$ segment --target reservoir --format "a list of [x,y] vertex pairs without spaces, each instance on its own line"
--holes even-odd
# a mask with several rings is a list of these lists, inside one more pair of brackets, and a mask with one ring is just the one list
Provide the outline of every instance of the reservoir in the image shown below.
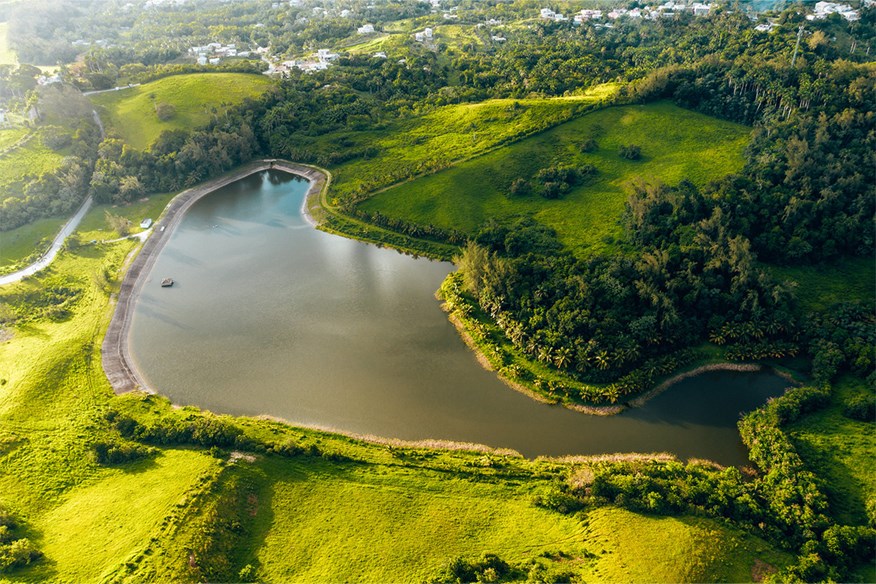
[[[132,358],[149,387],[178,403],[236,415],[270,414],[293,423],[353,433],[413,440],[440,439],[514,449],[527,456],[635,452],[671,452],[682,458],[707,458],[723,464],[745,464],[748,460],[735,426],[741,412],[751,410],[783,391],[788,382],[770,372],[712,372],[682,381],[644,406],[612,417],[597,417],[542,404],[512,390],[480,366],[439,307],[433,295],[453,265],[412,258],[390,250],[317,231],[305,219],[300,210],[309,183],[285,173],[266,171],[235,182],[201,199],[191,207],[159,255],[135,304],[128,341]],[[163,277],[175,279],[170,289],[159,286]]]

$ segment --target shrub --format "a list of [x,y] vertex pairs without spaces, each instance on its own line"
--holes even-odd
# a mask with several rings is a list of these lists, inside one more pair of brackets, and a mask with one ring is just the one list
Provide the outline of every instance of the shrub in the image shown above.
[[156,105],[155,109],[157,117],[162,121],[167,121],[171,119],[175,116],[176,112],[175,107],[168,103],[161,103]]
[[598,144],[594,137],[590,137],[585,140],[580,144],[580,148],[581,152],[588,153],[596,151],[598,148]]
[[532,193],[532,187],[530,183],[524,179],[520,178],[516,178],[512,183],[509,191],[512,196],[526,196]]
[[128,443],[99,442],[91,446],[96,463],[103,465],[114,465],[123,464],[152,456],[156,453],[155,449],[136,444]]
[[238,575],[239,582],[252,582],[256,581],[256,571],[255,567],[250,564],[248,564],[241,569]]
[[0,545],[0,573],[9,572],[16,568],[28,565],[42,556],[42,555],[27,538],[24,538],[15,540],[8,544]]
[[57,151],[69,146],[72,142],[72,137],[69,132],[67,132],[60,128],[52,127],[43,134],[43,144],[50,149]]
[[619,155],[623,158],[630,160],[639,160],[641,157],[641,147],[637,145],[631,144],[621,146],[619,150]]
[[872,397],[862,394],[858,394],[847,399],[844,404],[843,413],[848,418],[861,421],[874,421],[874,416],[876,416],[876,406]]

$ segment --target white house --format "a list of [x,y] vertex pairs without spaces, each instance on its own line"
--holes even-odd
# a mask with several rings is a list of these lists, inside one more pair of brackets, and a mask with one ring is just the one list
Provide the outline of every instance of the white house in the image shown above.
[[710,12],[711,6],[707,4],[699,3],[695,3],[691,5],[691,9],[695,16],[707,16]]
[[844,17],[848,21],[855,21],[859,19],[860,15],[858,11],[853,9],[850,5],[824,1],[820,1],[815,4],[815,13],[806,16],[807,20],[825,19],[832,14],[837,13]]
[[371,24],[366,24],[362,26],[357,28],[357,34],[363,35],[366,34],[370,34],[375,32],[374,26]]
[[198,65],[199,65],[203,66],[207,64],[208,60],[206,56],[199,56],[197,60]]
[[320,63],[324,63],[335,60],[340,56],[336,53],[332,53],[330,49],[318,49],[317,54]]
[[221,62],[221,58],[215,57],[217,58],[210,58],[208,62],[212,65],[217,65]]
[[433,37],[433,29],[431,28],[425,28],[423,32],[425,38],[428,39],[432,39]]
[[507,40],[506,37],[493,35],[492,37],[491,35],[491,40],[495,42],[504,42]]
[[556,14],[554,11],[548,8],[542,8],[540,11],[540,17],[544,19],[548,19],[552,20],[555,18]]

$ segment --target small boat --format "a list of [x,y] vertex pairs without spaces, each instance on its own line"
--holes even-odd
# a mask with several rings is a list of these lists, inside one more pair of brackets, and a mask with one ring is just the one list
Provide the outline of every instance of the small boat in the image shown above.
[[164,287],[169,287],[173,286],[174,282],[175,281],[171,278],[167,277],[168,278],[164,278],[161,282],[161,286]]

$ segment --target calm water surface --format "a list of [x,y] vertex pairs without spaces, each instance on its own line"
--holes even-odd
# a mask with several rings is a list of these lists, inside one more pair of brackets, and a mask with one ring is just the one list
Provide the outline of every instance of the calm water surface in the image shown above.
[[[308,183],[281,173],[265,172],[239,181],[198,201],[189,211],[160,254],[136,304],[129,340],[131,353],[148,384],[177,403],[192,404],[218,412],[247,415],[270,414],[297,423],[353,432],[409,439],[435,438],[513,448],[528,456],[547,455],[670,451],[682,457],[705,457],[728,465],[747,462],[735,426],[740,412],[753,409],[788,385],[775,374],[716,372],[683,381],[642,408],[609,418],[590,416],[538,403],[513,391],[482,369],[439,307],[433,294],[453,265],[403,256],[396,252],[317,231],[299,213]],[[164,276],[175,278],[172,289],[158,286]]]

